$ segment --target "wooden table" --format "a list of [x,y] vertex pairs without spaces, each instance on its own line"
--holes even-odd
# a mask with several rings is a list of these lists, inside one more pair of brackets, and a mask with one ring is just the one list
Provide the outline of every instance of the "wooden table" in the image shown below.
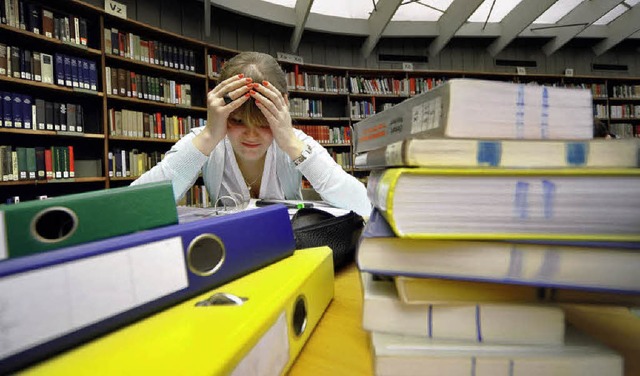
[[335,296],[300,354],[290,370],[289,376],[356,375],[372,375],[372,361],[368,333],[362,329],[362,300],[361,283],[356,265],[352,264],[337,272],[335,279]]

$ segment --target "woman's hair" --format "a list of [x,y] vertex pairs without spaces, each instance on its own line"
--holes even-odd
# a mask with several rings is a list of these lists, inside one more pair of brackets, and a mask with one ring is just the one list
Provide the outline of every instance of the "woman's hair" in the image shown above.
[[596,118],[594,118],[594,132],[593,136],[596,138],[601,138],[610,135],[610,133],[607,124],[600,119]]
[[[276,59],[270,55],[258,52],[249,51],[242,52],[225,62],[221,70],[220,81],[242,73],[246,77],[252,78],[253,82],[262,84],[263,81],[267,81],[284,95],[287,95],[287,89],[286,76]],[[245,124],[257,125],[266,123],[265,117],[257,107],[253,100],[248,100],[239,108],[233,113],[239,115]]]

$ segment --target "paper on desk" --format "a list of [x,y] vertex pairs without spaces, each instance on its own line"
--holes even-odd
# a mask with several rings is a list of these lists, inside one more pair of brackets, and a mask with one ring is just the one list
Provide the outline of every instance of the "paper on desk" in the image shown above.
[[[214,216],[229,214],[245,210],[257,209],[256,203],[257,199],[251,199],[249,203],[244,207],[236,208],[207,207],[207,208],[184,206],[178,206],[177,208],[179,223],[186,223]],[[289,200],[271,200],[290,204],[309,203],[313,204],[313,207],[327,212],[335,216],[341,216],[350,212],[349,210],[337,208],[330,205],[323,201],[311,201]],[[298,209],[292,208],[288,210],[291,219]]]

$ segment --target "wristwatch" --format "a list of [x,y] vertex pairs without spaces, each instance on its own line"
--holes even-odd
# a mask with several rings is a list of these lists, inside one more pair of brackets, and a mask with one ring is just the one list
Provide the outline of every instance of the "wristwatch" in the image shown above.
[[294,165],[298,166],[300,164],[310,157],[312,150],[311,146],[310,145],[305,143],[305,146],[301,153],[298,157],[293,160]]

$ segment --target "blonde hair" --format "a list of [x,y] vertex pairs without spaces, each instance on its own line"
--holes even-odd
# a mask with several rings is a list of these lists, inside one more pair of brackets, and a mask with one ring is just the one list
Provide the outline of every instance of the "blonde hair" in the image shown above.
[[[220,76],[220,82],[235,75],[242,74],[246,77],[252,78],[253,82],[261,84],[266,80],[284,95],[287,94],[286,76],[276,59],[270,55],[263,53],[251,51],[242,52],[225,62],[222,68]],[[258,109],[253,100],[248,100],[232,114],[239,116],[245,124],[252,125],[259,125],[266,124],[266,119],[259,109]]]

